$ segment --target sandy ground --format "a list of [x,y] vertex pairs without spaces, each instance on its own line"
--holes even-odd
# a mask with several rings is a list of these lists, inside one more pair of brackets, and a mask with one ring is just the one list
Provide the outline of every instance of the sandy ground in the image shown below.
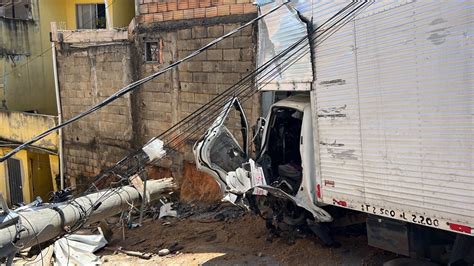
[[[201,214],[193,215],[186,218],[168,218],[164,220],[153,220],[149,218],[141,227],[132,229],[125,229],[123,238],[122,229],[116,228],[108,247],[121,247],[126,250],[153,253],[152,258],[147,260],[107,250],[103,250],[99,253],[105,265],[238,265],[244,264],[259,265],[379,265],[388,260],[393,259],[395,255],[375,248],[369,247],[365,236],[355,236],[341,233],[335,236],[342,246],[338,248],[328,248],[323,246],[315,236],[303,236],[290,245],[286,237],[282,236],[267,242],[267,231],[263,220],[259,217],[249,213],[243,213],[235,216],[217,219],[211,215]],[[180,250],[166,256],[158,257],[158,251],[169,247]]]

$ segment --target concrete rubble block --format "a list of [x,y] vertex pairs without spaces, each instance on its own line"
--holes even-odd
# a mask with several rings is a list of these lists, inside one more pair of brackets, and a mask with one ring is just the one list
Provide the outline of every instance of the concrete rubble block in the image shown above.
[[161,256],[165,256],[170,254],[170,250],[168,249],[162,249],[158,251],[158,255]]

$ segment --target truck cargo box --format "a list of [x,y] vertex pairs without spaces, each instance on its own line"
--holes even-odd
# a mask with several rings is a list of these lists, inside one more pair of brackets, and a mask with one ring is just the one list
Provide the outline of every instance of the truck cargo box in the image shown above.
[[[470,235],[474,235],[474,176],[473,171],[474,115],[474,62],[473,58],[474,44],[474,1],[377,1],[314,50],[315,81],[311,93],[317,178],[320,200],[326,203],[422,225]],[[311,11],[303,14],[312,17],[316,26],[346,5],[348,1],[313,1]]]

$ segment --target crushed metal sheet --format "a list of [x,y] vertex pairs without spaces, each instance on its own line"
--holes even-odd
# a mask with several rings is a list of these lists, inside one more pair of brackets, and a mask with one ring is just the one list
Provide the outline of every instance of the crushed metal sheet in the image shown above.
[[[258,55],[257,61],[259,67],[270,59],[284,50],[302,38],[308,35],[307,24],[300,19],[298,12],[292,5],[287,5],[282,8],[277,10],[259,22]],[[266,84],[270,76],[275,74],[269,74],[277,68],[278,70],[278,76],[273,79],[270,83],[263,88],[263,90],[291,90],[310,91],[313,78],[312,64],[309,41],[305,39],[295,50],[301,49],[300,53],[308,52],[285,70],[286,66],[292,60],[287,60],[293,53],[293,51],[276,62],[260,75],[261,79],[261,85]],[[265,13],[276,6],[281,4],[281,0],[272,1],[264,0],[258,0],[257,3],[261,13]],[[296,6],[302,6],[297,1]]]
[[100,228],[98,228],[100,233],[99,235],[81,235],[75,234],[67,235],[57,240],[54,244],[54,253],[56,259],[54,265],[94,265],[101,264],[100,258],[92,253],[104,247],[108,242],[105,238]]
[[164,203],[160,208],[160,212],[159,217],[160,219],[164,217],[177,217],[177,211],[172,209],[172,203]]

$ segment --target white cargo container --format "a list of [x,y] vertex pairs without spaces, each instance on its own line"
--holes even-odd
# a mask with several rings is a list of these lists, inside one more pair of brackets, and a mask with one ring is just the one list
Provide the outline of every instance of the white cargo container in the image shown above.
[[[316,165],[318,184],[321,188],[321,201],[326,203],[409,222],[470,235],[474,234],[474,181],[473,161],[474,155],[474,58],[474,1],[377,1],[315,50],[315,63],[316,75],[311,97],[311,105],[313,112],[314,143],[319,143],[315,151],[319,159]],[[343,7],[344,3],[323,3],[315,0],[313,14],[317,24],[327,16]]]
[[[258,154],[247,175],[242,170],[234,171],[221,165],[227,155],[236,167],[248,158],[247,149],[238,143],[225,128],[224,121],[232,105],[242,112],[239,104],[234,99],[211,128],[195,146],[196,161],[199,168],[214,176],[229,200],[235,200],[237,195],[244,195],[252,188],[267,188],[267,193],[290,200],[311,213],[316,222],[332,221],[330,205],[369,214],[368,225],[369,242],[376,246],[407,255],[412,253],[412,240],[420,237],[416,228],[434,228],[470,237],[457,241],[456,253],[474,239],[474,148],[474,1],[463,1],[376,1],[329,37],[301,43],[299,47],[311,51],[265,86],[264,103],[282,92],[294,95],[272,105],[261,129]],[[324,27],[317,28],[351,2],[348,1],[293,1],[282,10],[265,18],[259,25],[259,41],[258,60],[260,65],[303,36],[308,28],[324,31]],[[258,0],[261,13],[277,5],[282,1]],[[452,255],[451,263],[461,256]],[[265,174],[264,183],[259,177]]]

